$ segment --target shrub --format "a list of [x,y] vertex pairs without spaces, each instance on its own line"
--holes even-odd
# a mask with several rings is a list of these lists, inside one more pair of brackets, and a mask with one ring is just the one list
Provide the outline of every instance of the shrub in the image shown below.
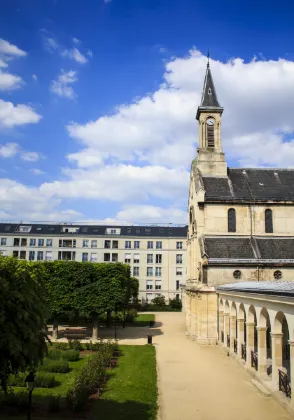
[[128,312],[126,317],[126,321],[129,322],[133,322],[134,320],[137,316],[137,310],[134,308],[130,308]]
[[22,392],[14,393],[13,389],[9,389],[6,395],[5,393],[0,393],[0,404],[3,405],[10,407],[27,408],[28,406],[28,395],[26,391]]
[[69,365],[68,361],[64,360],[56,360],[44,359],[43,364],[39,365],[38,370],[38,371],[47,372],[61,373],[65,373],[69,371]]
[[174,298],[176,299],[170,299],[169,301],[169,305],[171,308],[181,310],[182,308],[182,304],[181,300]]
[[64,343],[60,342],[61,343],[55,343],[54,345],[54,349],[59,350],[65,350],[69,349],[69,345],[68,343]]
[[160,306],[164,306],[166,305],[165,298],[164,296],[158,296],[153,299],[152,299],[151,303],[154,305]]
[[60,350],[56,350],[52,349],[54,350],[49,350],[48,353],[47,357],[50,359],[55,360],[59,360],[61,357],[62,352]]
[[[36,388],[51,388],[55,386],[55,377],[53,374],[47,373],[38,372],[35,377],[35,381],[34,384]],[[8,385],[11,386],[24,387],[26,386],[25,381],[27,374],[28,373],[20,373],[17,375],[10,375],[8,381]]]
[[78,350],[79,351],[83,349],[83,347],[80,341],[78,340],[69,340],[69,348],[74,350]]
[[68,350],[61,353],[61,358],[64,360],[71,361],[75,361],[79,360],[80,356],[80,352],[78,350],[74,350],[70,349],[72,350]]
[[51,413],[56,412],[57,412],[61,409],[60,408],[61,395],[53,396],[55,395],[49,395],[47,398],[48,403],[47,404],[47,411]]

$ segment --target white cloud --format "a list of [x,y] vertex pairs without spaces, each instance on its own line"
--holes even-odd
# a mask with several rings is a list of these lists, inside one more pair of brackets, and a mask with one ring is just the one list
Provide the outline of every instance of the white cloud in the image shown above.
[[74,47],[75,48],[65,50],[62,52],[62,56],[73,60],[81,64],[85,64],[88,61],[86,57],[82,54],[78,48]]
[[88,49],[87,53],[86,54],[90,57],[92,58],[93,57],[93,53],[92,50]]
[[38,78],[36,74],[33,74],[32,77],[33,80],[36,81],[38,80]]
[[22,160],[30,162],[34,162],[40,160],[42,158],[42,154],[37,152],[27,152],[23,151],[20,156]]
[[31,171],[31,172],[36,175],[42,175],[46,173],[42,170],[38,168],[33,168],[29,170]]
[[133,205],[124,206],[122,210],[117,213],[115,219],[119,220],[123,220],[129,223],[133,223],[133,222],[142,224],[147,223],[187,223],[187,211],[182,210],[177,208],[169,207],[165,208],[156,206],[149,205],[145,205],[131,204]]
[[0,39],[0,55],[9,56],[19,57],[23,57],[27,55],[27,53],[16,46],[3,39]]
[[2,60],[0,57],[0,68],[7,68],[8,66],[8,64],[4,61],[3,57]]
[[72,41],[73,43],[77,45],[79,45],[81,42],[78,38],[74,37],[73,36]]
[[19,145],[16,143],[8,143],[4,145],[0,145],[0,157],[7,158],[14,157],[19,151]]
[[0,127],[11,128],[18,125],[22,125],[34,123],[38,123],[42,117],[35,112],[33,108],[27,105],[22,104],[14,105],[13,103],[4,101],[5,100],[0,99]]
[[48,52],[53,53],[59,50],[59,45],[55,38],[54,38],[50,36],[45,36],[44,39],[44,44],[45,48]]
[[9,73],[5,73],[0,70],[0,91],[11,90],[13,90],[19,88],[22,84],[22,78],[18,76]]
[[72,70],[65,72],[61,69],[61,74],[59,75],[57,80],[53,80],[51,84],[50,89],[51,91],[59,96],[68,98],[69,99],[74,99],[76,95],[73,88],[72,88],[71,84],[77,82],[77,72]]

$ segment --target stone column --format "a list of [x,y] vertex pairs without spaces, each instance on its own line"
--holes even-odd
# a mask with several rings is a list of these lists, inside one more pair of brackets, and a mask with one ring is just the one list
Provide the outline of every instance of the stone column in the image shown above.
[[234,353],[234,339],[236,339],[236,316],[230,316],[230,347],[231,353]]
[[246,333],[247,337],[246,348],[246,365],[247,367],[251,367],[251,351],[254,351],[254,333],[255,323],[253,322],[246,322]]
[[267,356],[266,339],[266,335],[267,327],[257,327],[257,331],[258,349],[258,373],[263,376],[267,375]]
[[[289,339],[290,351],[290,380],[293,388],[294,380],[294,341],[290,341]],[[293,409],[294,407],[294,390],[292,387],[292,394],[290,404],[292,407]]]
[[237,332],[238,337],[237,348],[237,354],[241,359],[241,345],[244,344],[245,340],[244,340],[245,322],[245,320],[243,319],[237,319],[237,326],[238,334]]
[[229,313],[224,312],[224,344],[227,348],[227,335],[230,333],[229,328]]
[[271,333],[272,347],[272,385],[273,389],[277,390],[279,385],[279,376],[278,371],[282,366],[282,345],[283,333]]
[[57,319],[54,319],[53,322],[52,338],[52,341],[56,341],[58,338],[58,323]]
[[219,312],[219,332],[218,341],[221,342],[221,332],[224,331],[224,312],[225,311],[221,310]]

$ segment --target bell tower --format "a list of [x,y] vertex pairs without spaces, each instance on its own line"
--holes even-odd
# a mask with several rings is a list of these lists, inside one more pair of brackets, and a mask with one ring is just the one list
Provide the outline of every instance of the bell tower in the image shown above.
[[199,128],[198,143],[197,156],[194,163],[203,175],[220,176],[227,176],[227,164],[225,160],[225,156],[222,150],[221,137],[221,120],[223,109],[219,104],[211,73],[209,61],[209,56],[208,60],[202,95],[201,103],[197,110],[196,118],[199,123]]

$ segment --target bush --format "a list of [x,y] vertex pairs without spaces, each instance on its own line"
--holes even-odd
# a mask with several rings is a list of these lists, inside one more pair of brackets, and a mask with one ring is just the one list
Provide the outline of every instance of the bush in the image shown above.
[[68,361],[64,360],[56,360],[44,359],[43,364],[40,364],[38,368],[38,371],[47,372],[61,373],[65,373],[69,371],[69,365]]
[[79,351],[83,349],[83,347],[80,341],[78,340],[69,340],[69,348],[74,350],[78,350]]
[[71,361],[75,361],[79,360],[80,356],[80,352],[77,350],[68,350],[61,353],[61,358],[64,360]]
[[60,408],[61,395],[53,396],[55,395],[49,395],[47,398],[48,403],[47,404],[47,411],[51,413],[56,412],[57,412],[61,409]]
[[126,321],[129,322],[133,322],[134,320],[137,316],[137,310],[134,308],[130,308],[128,312],[126,317]]
[[159,306],[164,306],[166,305],[165,298],[164,296],[158,296],[153,299],[152,299],[151,303],[154,305]]
[[54,345],[54,349],[61,350],[65,350],[69,349],[69,345],[68,343],[64,343],[60,342],[62,343],[55,343]]
[[[55,377],[53,374],[47,373],[38,372],[35,377],[35,381],[34,384],[36,388],[53,388],[55,385]],[[24,387],[26,386],[25,381],[27,374],[28,373],[20,373],[17,375],[10,375],[8,381],[8,385],[11,386]]]
[[9,390],[8,390],[7,394],[4,393],[0,393],[0,404],[5,406],[12,407],[22,408],[27,408],[28,406],[28,395],[26,391],[24,392],[20,392],[16,393],[11,389]]
[[170,299],[169,302],[169,306],[173,309],[181,310],[182,308],[182,304],[181,300],[174,298],[176,299]]
[[63,353],[59,350],[56,350],[52,349],[54,350],[49,350],[48,353],[47,357],[50,359],[55,360],[60,360],[61,358],[61,353]]

